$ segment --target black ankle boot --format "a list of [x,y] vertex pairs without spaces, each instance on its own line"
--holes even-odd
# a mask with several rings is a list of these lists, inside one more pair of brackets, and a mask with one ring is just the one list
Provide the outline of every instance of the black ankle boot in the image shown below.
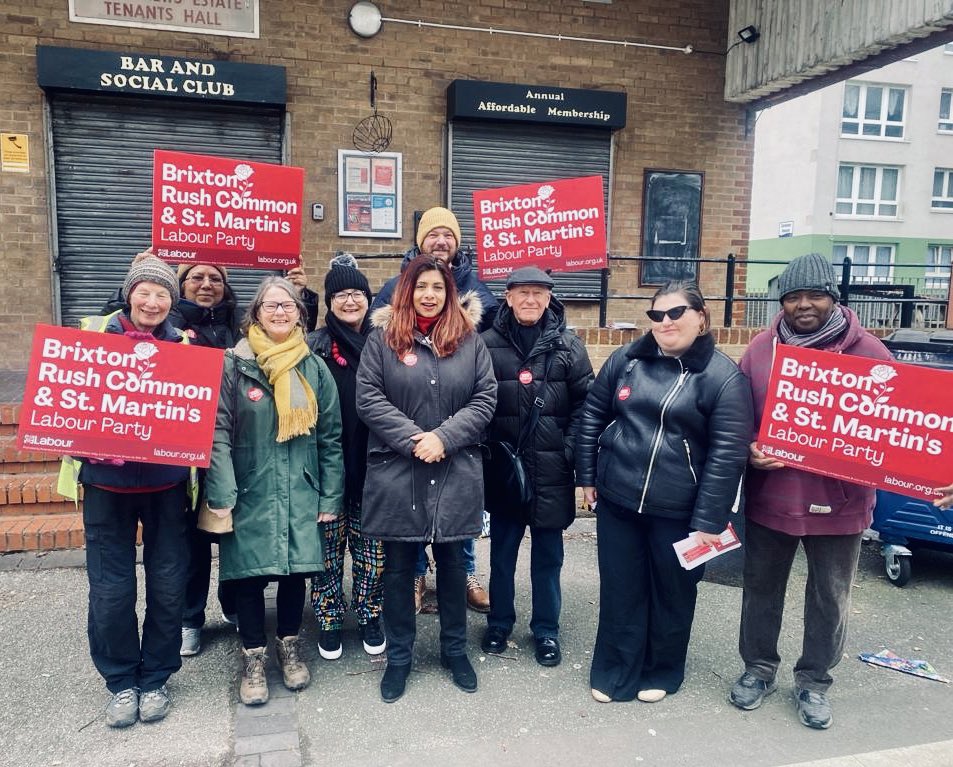
[[397,700],[405,693],[406,681],[411,670],[411,664],[399,665],[388,663],[380,684],[380,689],[382,700],[386,703],[391,703]]
[[452,680],[455,685],[466,692],[471,693],[477,691],[477,676],[470,662],[465,654],[461,655],[447,656],[441,652],[440,660],[443,667],[451,671]]

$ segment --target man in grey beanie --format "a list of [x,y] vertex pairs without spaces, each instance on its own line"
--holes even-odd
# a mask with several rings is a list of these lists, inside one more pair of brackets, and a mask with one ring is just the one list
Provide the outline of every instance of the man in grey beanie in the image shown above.
[[[786,589],[792,562],[800,543],[807,558],[809,587],[805,591],[802,653],[794,668],[795,701],[800,722],[813,729],[828,729],[833,719],[827,693],[833,682],[830,671],[840,660],[845,643],[852,584],[859,556],[862,532],[869,526],[875,498],[875,489],[789,467],[762,453],[752,441],[746,483],[744,582],[739,648],[746,669],[729,692],[729,702],[745,711],[758,708],[765,697],[777,689],[776,675],[780,664],[778,645]],[[775,344],[786,344],[884,360],[893,359],[882,342],[863,328],[854,312],[840,304],[836,276],[830,259],[815,252],[794,259],[779,277],[781,310],[768,327],[751,341],[739,365],[751,382],[757,431],[764,409]]]

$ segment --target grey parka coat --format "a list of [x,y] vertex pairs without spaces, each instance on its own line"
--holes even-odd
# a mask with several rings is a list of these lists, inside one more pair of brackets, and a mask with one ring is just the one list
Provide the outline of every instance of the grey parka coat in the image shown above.
[[[470,333],[451,356],[438,357],[425,337],[415,330],[413,358],[401,360],[384,342],[383,333],[393,313],[390,305],[372,312],[373,330],[365,344],[357,376],[357,411],[369,429],[367,470],[362,507],[362,534],[370,538],[399,541],[448,541],[469,539],[479,535],[482,523],[483,497],[482,455],[479,445],[495,410],[497,386],[489,353],[477,332]],[[428,464],[414,457],[412,434],[433,431],[445,445],[446,459]],[[471,318],[480,316],[480,300],[470,292],[461,299]]]

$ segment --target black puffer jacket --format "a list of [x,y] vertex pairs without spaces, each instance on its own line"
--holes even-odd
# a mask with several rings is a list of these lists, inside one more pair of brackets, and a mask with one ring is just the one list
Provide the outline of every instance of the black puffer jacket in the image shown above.
[[649,334],[615,351],[601,369],[587,397],[576,440],[576,471],[579,486],[595,486],[599,495],[632,512],[689,520],[691,529],[715,534],[725,529],[729,511],[735,505],[747,458],[753,423],[750,385],[733,361],[717,350],[710,335],[700,336],[689,350],[679,358],[660,356],[654,337]]
[[[567,528],[575,519],[573,459],[575,432],[593,375],[591,364],[586,350],[578,335],[566,329],[563,306],[554,297],[542,318],[540,336],[530,353],[524,357],[511,338],[512,311],[506,304],[502,305],[492,328],[483,333],[482,337],[490,352],[498,385],[497,406],[490,427],[489,439],[505,440],[515,447],[524,424],[529,419],[538,382],[542,380],[550,350],[554,354],[545,387],[539,394],[545,403],[537,425],[524,451],[524,464],[535,489],[535,499],[528,507],[488,508],[491,513],[518,514],[533,526],[545,528]],[[519,381],[521,370],[532,372],[532,383],[524,384]]]

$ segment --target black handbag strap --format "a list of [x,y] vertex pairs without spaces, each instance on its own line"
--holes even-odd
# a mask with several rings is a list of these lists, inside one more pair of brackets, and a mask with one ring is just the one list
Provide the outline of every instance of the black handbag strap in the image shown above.
[[521,455],[529,439],[537,425],[545,402],[540,396],[545,386],[553,362],[555,357],[555,349],[551,349],[547,354],[546,362],[542,379],[538,382],[533,392],[534,396],[533,405],[529,418],[521,431],[515,451],[517,455]]

